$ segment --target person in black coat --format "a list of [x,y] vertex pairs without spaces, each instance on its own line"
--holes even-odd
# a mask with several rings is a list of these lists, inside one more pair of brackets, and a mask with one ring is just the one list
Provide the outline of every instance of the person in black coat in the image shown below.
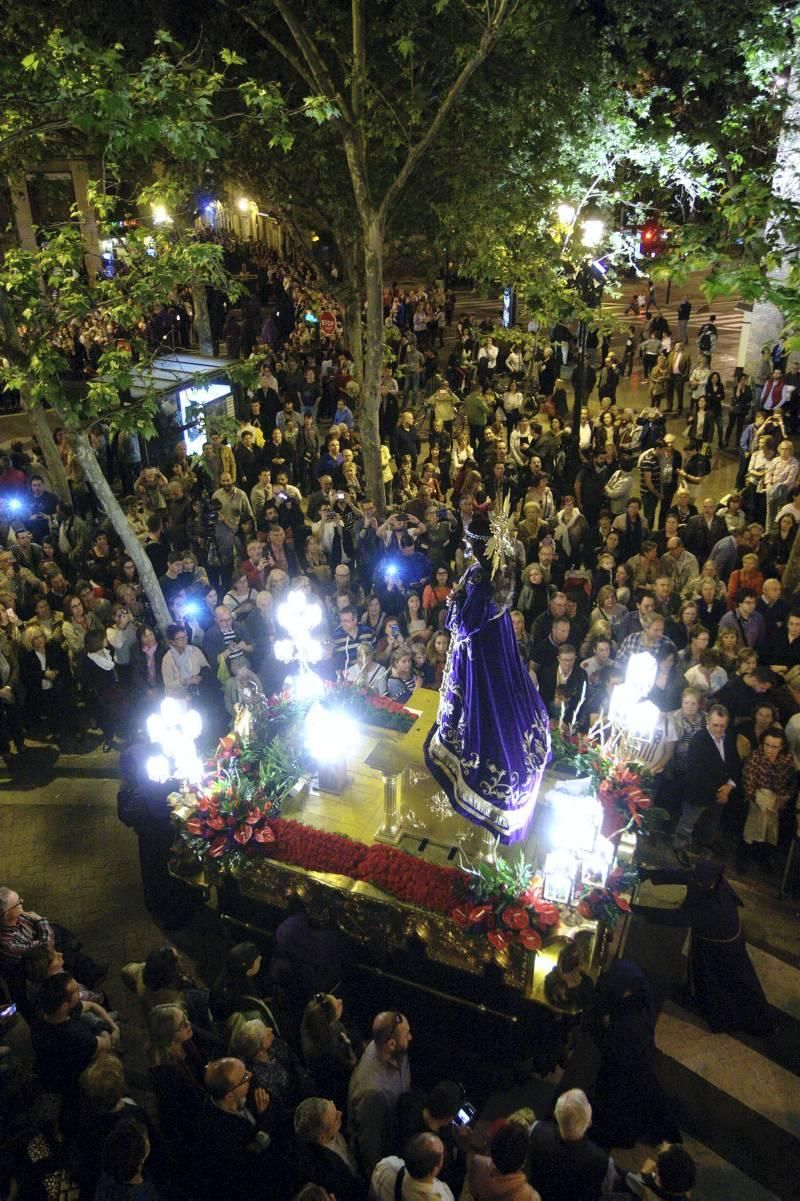
[[773,1026],[768,1004],[748,953],[740,915],[742,901],[724,877],[724,864],[701,859],[691,869],[663,869],[640,866],[639,879],[651,880],[654,885],[687,885],[686,897],[677,909],[653,908],[636,904],[635,911],[650,920],[667,925],[689,926],[691,937],[689,960],[689,981],[693,997],[703,1017],[713,1032],[743,1031],[757,1035],[768,1033]]
[[138,839],[140,870],[145,904],[154,920],[174,929],[185,924],[197,907],[196,891],[170,874],[168,866],[169,852],[175,836],[167,797],[174,787],[174,781],[163,784],[153,782],[148,778],[146,765],[148,757],[156,753],[150,741],[143,738],[130,745],[120,756],[120,772],[121,780],[117,801],[118,819],[134,830]]
[[338,1108],[345,1109],[350,1078],[363,1050],[363,1044],[355,1031],[348,1031],[342,1022],[343,1002],[341,998],[329,993],[319,992],[312,997],[305,1009],[301,1024],[301,1043],[304,1062],[319,1094],[331,1098]]
[[202,1177],[199,1195],[216,1200],[223,1197],[230,1201],[259,1201],[263,1198],[280,1197],[279,1178],[280,1159],[263,1127],[263,1119],[268,1110],[269,1098],[264,1089],[255,1088],[250,1098],[252,1076],[240,1059],[222,1058],[208,1063],[204,1078],[207,1097],[200,1114],[197,1130],[199,1161]]
[[593,1009],[588,1021],[588,1027],[600,1049],[600,1063],[593,1096],[592,1138],[604,1146],[631,1147],[638,1141],[658,1146],[662,1141],[680,1141],[680,1135],[657,1077],[656,1066],[655,1024],[657,1016],[649,984],[642,970],[630,960],[616,960],[598,982]]
[[103,733],[103,751],[111,750],[115,734],[121,731],[124,718],[124,701],[113,660],[108,649],[105,630],[88,632],[85,643],[86,651],[81,670],[83,684],[87,699],[94,709],[95,721]]
[[592,1110],[584,1091],[571,1088],[557,1099],[554,1112],[555,1121],[537,1121],[531,1130],[527,1171],[529,1181],[539,1194],[542,1201],[594,1201],[609,1192],[615,1175],[613,1161],[606,1152],[585,1135],[592,1121]]
[[707,559],[714,545],[722,539],[728,536],[727,526],[723,518],[716,515],[717,502],[708,497],[702,503],[702,512],[689,518],[682,536],[684,547],[693,554],[701,564]]
[[576,664],[576,649],[571,643],[564,643],[558,650],[557,659],[543,666],[538,674],[540,694],[552,716],[560,717],[562,703],[564,707],[564,720],[571,722],[585,697],[588,684],[586,672]]
[[48,732],[57,735],[63,732],[71,706],[71,680],[66,656],[58,643],[47,639],[43,629],[37,626],[31,626],[24,632],[19,660],[20,682],[25,696],[25,709],[28,722],[42,721],[48,726]]
[[367,1194],[367,1184],[360,1176],[341,1131],[342,1114],[332,1101],[319,1097],[310,1097],[297,1106],[294,1117],[294,1129],[296,1141],[296,1157],[295,1172],[297,1189],[308,1183],[318,1184],[339,1201],[365,1201]]
[[678,860],[685,866],[689,865],[687,851],[693,835],[703,845],[712,846],[718,830],[724,806],[728,804],[740,780],[741,766],[733,731],[729,726],[729,714],[724,705],[714,703],[709,707],[706,728],[695,735],[689,744],[687,755],[686,785],[681,816],[673,838],[673,849]]

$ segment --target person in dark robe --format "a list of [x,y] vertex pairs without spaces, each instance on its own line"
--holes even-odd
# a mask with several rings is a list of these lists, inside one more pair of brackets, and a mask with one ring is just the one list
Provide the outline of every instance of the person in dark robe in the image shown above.
[[634,910],[653,921],[674,925],[688,925],[690,930],[689,981],[692,994],[700,1012],[714,1033],[743,1031],[755,1035],[767,1034],[773,1026],[768,1004],[748,953],[740,915],[742,901],[723,875],[725,865],[711,860],[700,860],[691,868],[665,869],[643,866],[639,868],[639,879],[650,879],[654,885],[681,884],[687,887],[686,896],[681,905],[673,910],[636,905]]
[[170,874],[168,865],[170,849],[175,837],[167,796],[175,787],[175,780],[164,784],[151,781],[147,774],[147,759],[156,752],[149,740],[140,739],[130,745],[120,756],[120,786],[118,794],[118,818],[134,830],[138,839],[141,878],[145,905],[155,920],[175,929],[185,924],[199,905],[195,891]]
[[641,969],[630,960],[622,959],[614,962],[599,980],[591,1013],[587,1018],[588,1028],[600,1050],[600,1062],[592,1101],[593,1107],[592,1139],[603,1146],[630,1147],[639,1141],[658,1146],[663,1141],[680,1141],[680,1134],[656,1072],[655,1022],[657,1016],[649,983]]

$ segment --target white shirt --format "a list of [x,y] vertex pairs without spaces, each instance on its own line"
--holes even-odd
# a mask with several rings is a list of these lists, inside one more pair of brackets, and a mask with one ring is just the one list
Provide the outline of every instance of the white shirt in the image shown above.
[[[372,1173],[369,1190],[370,1201],[394,1201],[395,1180],[398,1172],[405,1162],[398,1156],[390,1156],[379,1161]],[[454,1201],[452,1192],[448,1186],[437,1178],[431,1182],[414,1180],[406,1171],[403,1180],[401,1190],[401,1201]]]
[[[44,672],[46,669],[46,656],[44,651],[34,651]],[[41,683],[42,690],[50,690],[53,686],[52,681],[43,677]]]

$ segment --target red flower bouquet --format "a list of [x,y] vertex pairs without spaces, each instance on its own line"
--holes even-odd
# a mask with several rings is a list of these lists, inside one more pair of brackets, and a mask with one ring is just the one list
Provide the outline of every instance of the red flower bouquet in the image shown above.
[[598,787],[598,797],[603,807],[602,833],[606,837],[618,834],[630,824],[641,827],[644,813],[652,807],[652,799],[648,791],[652,786],[652,775],[641,765],[634,762],[614,766]]
[[635,867],[616,868],[609,876],[605,887],[592,887],[585,890],[578,903],[577,908],[579,914],[585,918],[604,922],[608,927],[613,927],[623,912],[630,912],[630,903],[621,893],[632,888],[638,877]]
[[451,911],[451,917],[463,928],[484,935],[496,950],[504,950],[517,941],[525,950],[534,952],[541,948],[549,930],[559,923],[561,915],[558,906],[544,900],[538,886],[533,880],[533,867],[521,858],[516,863],[500,860],[493,864],[481,863],[474,873],[464,877],[467,881],[467,893],[471,902],[463,903]]

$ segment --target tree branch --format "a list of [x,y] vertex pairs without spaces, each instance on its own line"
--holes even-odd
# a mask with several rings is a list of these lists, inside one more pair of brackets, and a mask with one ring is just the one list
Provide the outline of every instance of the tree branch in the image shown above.
[[516,7],[516,0],[498,0],[494,6],[487,3],[487,22],[478,47],[472,57],[464,66],[447,93],[426,132],[409,152],[400,171],[384,195],[379,211],[381,220],[385,220],[392,206],[397,200],[412,173],[437,136],[458,99],[472,76],[487,58],[503,25]]
[[315,81],[300,59],[295,55],[257,20],[244,10],[227,0],[220,0],[223,6],[227,8],[256,31],[261,38],[284,58],[288,64],[307,85],[310,89],[315,90]]
[[344,120],[352,127],[353,117],[349,107],[341,91],[337,86],[313,38],[308,34],[304,25],[287,0],[274,0],[275,5],[291,34],[315,82],[319,93],[327,96],[329,100],[336,104]]
[[72,125],[71,121],[65,119],[43,123],[38,126],[28,127],[11,134],[0,140],[0,148],[4,148],[14,142],[25,138],[30,137],[53,130],[66,128]]

